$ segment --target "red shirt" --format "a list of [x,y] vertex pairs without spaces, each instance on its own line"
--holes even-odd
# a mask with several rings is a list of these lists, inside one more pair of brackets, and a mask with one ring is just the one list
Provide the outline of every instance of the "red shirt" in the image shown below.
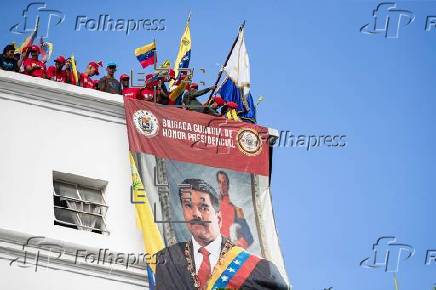
[[[44,63],[39,60],[31,58],[25,58],[23,62],[24,70],[24,74],[29,75],[35,77],[44,77],[45,75],[46,68]],[[29,66],[33,66],[36,65],[40,66],[40,68],[36,69],[33,70],[29,73],[26,68]]]
[[141,88],[128,87],[127,88],[123,88],[122,92],[123,96],[124,96],[131,99],[137,99],[139,95],[140,89]]
[[65,71],[66,75],[66,83],[71,83],[69,84],[77,85],[77,83],[74,78],[72,71]]
[[145,88],[130,87],[128,88],[124,88],[122,92],[124,96],[125,96],[132,99],[145,100],[149,101],[153,100],[153,91]]
[[148,89],[146,88],[142,88],[140,92],[140,99],[149,101],[153,101],[154,96],[153,95],[153,90]]
[[55,66],[50,66],[47,70],[47,77],[52,80],[59,82],[66,82],[66,72],[67,71],[63,70],[58,71]]
[[85,73],[81,73],[80,76],[79,81],[80,79],[80,85],[85,88],[95,88],[95,82]]

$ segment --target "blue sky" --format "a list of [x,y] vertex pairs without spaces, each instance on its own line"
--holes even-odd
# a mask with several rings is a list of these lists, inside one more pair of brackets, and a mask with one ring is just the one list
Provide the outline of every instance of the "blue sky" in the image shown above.
[[[275,148],[272,187],[276,219],[287,270],[295,289],[307,290],[328,288],[348,290],[379,290],[394,289],[392,275],[380,269],[367,269],[359,266],[360,261],[371,255],[372,244],[383,235],[397,236],[399,242],[411,245],[417,250],[413,257],[401,263],[398,275],[400,289],[431,289],[436,280],[436,264],[425,266],[426,250],[436,248],[436,233],[434,229],[435,182],[436,177],[435,138],[436,105],[434,81],[436,68],[436,30],[425,31],[426,16],[436,15],[436,1],[415,1],[397,2],[398,8],[412,11],[416,19],[409,25],[401,28],[399,38],[390,40],[380,34],[370,35],[359,32],[360,27],[372,21],[372,11],[380,2],[371,1],[138,1],[125,0],[94,3],[87,1],[46,1],[48,8],[62,11],[66,16],[64,22],[50,30],[49,38],[55,45],[55,55],[75,55],[82,71],[89,60],[117,61],[120,73],[140,68],[133,54],[134,48],[157,39],[160,60],[167,58],[174,62],[187,14],[192,11],[191,31],[193,44],[191,63],[195,69],[206,68],[206,74],[196,73],[196,80],[211,84],[215,81],[218,65],[223,62],[241,22],[246,19],[246,43],[251,62],[252,92],[255,99],[262,94],[265,98],[258,111],[258,122],[266,126],[289,131],[296,135],[346,135],[346,146],[339,148],[322,146],[309,151],[297,147]],[[101,14],[108,14],[115,19],[165,18],[166,30],[157,32],[141,31],[129,33],[116,32],[74,31],[76,16],[96,18]],[[0,11],[2,21],[0,43],[21,42],[23,37],[9,32],[9,28],[22,20],[21,12],[29,1],[9,1],[7,8]]]

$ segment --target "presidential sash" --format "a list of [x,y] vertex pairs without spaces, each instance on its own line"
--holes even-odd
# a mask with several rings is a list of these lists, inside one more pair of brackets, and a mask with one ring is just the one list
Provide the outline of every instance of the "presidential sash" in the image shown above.
[[213,272],[209,280],[207,290],[228,289],[239,289],[249,276],[261,259],[258,257],[249,253],[240,247],[234,246],[223,256],[215,267]]

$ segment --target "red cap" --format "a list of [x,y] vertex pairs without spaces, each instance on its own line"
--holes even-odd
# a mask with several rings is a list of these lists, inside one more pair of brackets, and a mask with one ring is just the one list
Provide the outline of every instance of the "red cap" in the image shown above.
[[153,87],[154,87],[158,85],[158,81],[155,80],[149,81],[154,78],[155,74],[151,73],[146,75],[145,82],[146,88],[153,89]]
[[122,74],[120,77],[120,81],[122,81],[124,79],[130,79],[130,77],[126,74]]
[[29,51],[35,51],[39,54],[40,53],[40,49],[37,45],[33,45],[29,47],[28,46]]
[[214,102],[218,104],[219,106],[223,106],[225,103],[225,101],[219,96],[214,96],[213,98]]
[[96,74],[99,75],[99,66],[102,66],[102,62],[101,61],[99,62],[91,61],[93,62],[89,62],[88,66],[91,66],[95,68],[96,70]]
[[146,81],[147,81],[153,77],[155,75],[152,73],[148,74],[147,73],[145,80]]
[[236,109],[238,108],[238,106],[235,102],[229,101],[231,102],[227,102],[226,104],[229,108]]
[[61,55],[59,56],[53,61],[58,62],[64,64],[65,64],[66,60],[64,56]]
[[198,90],[198,84],[196,83],[191,83],[190,85],[190,89],[193,88],[197,88]]
[[175,71],[172,69],[169,70],[169,75],[171,79],[175,79]]

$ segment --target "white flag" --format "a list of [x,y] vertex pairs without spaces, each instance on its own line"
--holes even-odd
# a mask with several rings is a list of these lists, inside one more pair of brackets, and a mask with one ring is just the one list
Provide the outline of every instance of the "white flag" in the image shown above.
[[243,28],[239,33],[237,42],[234,47],[228,60],[227,64],[224,69],[228,76],[234,83],[238,88],[243,88],[244,94],[245,95],[249,94],[250,80],[250,70],[249,59],[247,51],[245,46],[244,33]]

